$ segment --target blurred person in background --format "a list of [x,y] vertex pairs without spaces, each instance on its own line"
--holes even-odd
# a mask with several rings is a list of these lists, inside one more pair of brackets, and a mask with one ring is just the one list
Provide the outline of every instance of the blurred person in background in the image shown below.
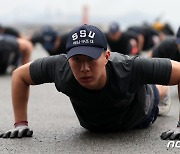
[[53,29],[53,27],[46,25],[48,26],[43,26],[41,30],[38,32],[36,32],[31,36],[29,40],[33,43],[34,47],[37,43],[40,43],[44,49],[48,52],[49,55],[56,55],[62,53],[66,53],[66,44],[67,34],[60,35],[58,32]]
[[18,37],[18,38],[22,37],[19,31],[16,29],[12,27],[4,26],[0,25],[0,34],[6,34],[14,36],[14,37]]
[[155,57],[164,58],[168,58],[173,60],[178,61],[180,62],[180,26],[177,32],[176,37],[174,36],[175,37],[171,36],[173,37],[168,37],[162,41],[159,45],[155,47],[151,50],[149,52],[149,57]]
[[132,54],[136,54],[138,53],[138,49],[137,46],[138,40],[137,36],[131,33],[122,32],[120,29],[119,24],[116,22],[114,22],[110,24],[108,32],[105,35],[111,52],[118,52],[122,54],[126,54],[128,55]]
[[153,28],[148,25],[144,25],[146,24],[139,26],[134,25],[136,26],[132,26],[128,27],[127,32],[132,32],[136,33],[137,36],[142,43],[141,44],[141,50],[143,51],[147,51],[154,47],[155,45],[159,44],[159,39],[157,31],[153,29]]
[[26,64],[26,63],[30,61],[30,58],[32,50],[32,43],[29,41],[25,39],[15,37],[11,35],[1,34],[0,35],[0,74],[10,73],[20,65]]
[[158,33],[158,34],[160,41],[161,42],[167,38],[167,37],[171,37],[175,35],[174,31],[172,27],[169,23],[164,23],[156,21],[156,23],[155,21],[152,25],[152,29],[153,27]]

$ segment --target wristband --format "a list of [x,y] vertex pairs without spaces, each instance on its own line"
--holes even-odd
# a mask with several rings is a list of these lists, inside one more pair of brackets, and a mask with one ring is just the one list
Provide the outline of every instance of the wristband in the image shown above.
[[180,121],[178,121],[177,127],[180,127]]
[[14,123],[14,126],[15,128],[20,125],[24,125],[28,126],[28,121],[22,121]]

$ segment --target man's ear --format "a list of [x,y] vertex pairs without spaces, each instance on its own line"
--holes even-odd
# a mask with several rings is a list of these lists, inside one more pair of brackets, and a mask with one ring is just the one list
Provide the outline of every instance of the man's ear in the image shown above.
[[108,49],[105,53],[105,55],[106,63],[107,63],[110,57],[110,51]]

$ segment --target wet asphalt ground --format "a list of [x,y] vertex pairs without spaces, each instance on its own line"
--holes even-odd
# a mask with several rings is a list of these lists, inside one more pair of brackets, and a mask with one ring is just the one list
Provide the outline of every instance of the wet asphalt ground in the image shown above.
[[[31,90],[30,95],[28,111],[29,126],[34,130],[34,134],[32,138],[12,139],[0,139],[0,154],[10,154],[8,153],[17,154],[56,154],[60,153],[87,154],[95,153],[100,154],[112,153],[123,154],[156,154],[154,153],[162,154],[167,153],[171,154],[180,152],[180,148],[167,148],[168,141],[160,139],[161,132],[176,127],[177,121],[178,120],[179,104],[177,92],[177,87],[175,86],[171,88],[171,92],[172,106],[170,111],[167,116],[160,116],[153,125],[147,129],[135,130],[124,132],[101,134],[91,133],[80,126],[77,118],[72,107],[68,97],[62,94],[57,92],[53,84],[43,84],[45,85],[31,86]],[[12,128],[14,123],[12,106],[11,103],[11,75],[0,76],[0,133],[8,130]],[[32,59],[47,56],[46,52],[38,45],[33,52]]]

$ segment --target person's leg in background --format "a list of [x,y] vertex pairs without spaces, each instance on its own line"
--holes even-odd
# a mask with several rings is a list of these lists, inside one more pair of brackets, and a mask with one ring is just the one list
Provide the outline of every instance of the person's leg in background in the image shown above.
[[21,63],[22,65],[27,63],[31,60],[30,59],[33,47],[32,43],[29,41],[24,39],[18,38],[17,37],[17,41],[19,46],[19,51],[22,55],[22,59]]
[[30,61],[30,59],[32,51],[32,43],[30,41],[20,38],[10,38],[12,39],[7,39],[6,44],[6,51],[9,51],[10,52],[8,60],[8,64],[7,71],[5,71],[9,74],[10,74],[19,66],[25,64]]
[[170,88],[169,86],[157,85],[155,86],[158,88],[160,99],[159,106],[158,104],[159,110],[159,115],[167,115],[171,107],[171,101],[170,92]]

